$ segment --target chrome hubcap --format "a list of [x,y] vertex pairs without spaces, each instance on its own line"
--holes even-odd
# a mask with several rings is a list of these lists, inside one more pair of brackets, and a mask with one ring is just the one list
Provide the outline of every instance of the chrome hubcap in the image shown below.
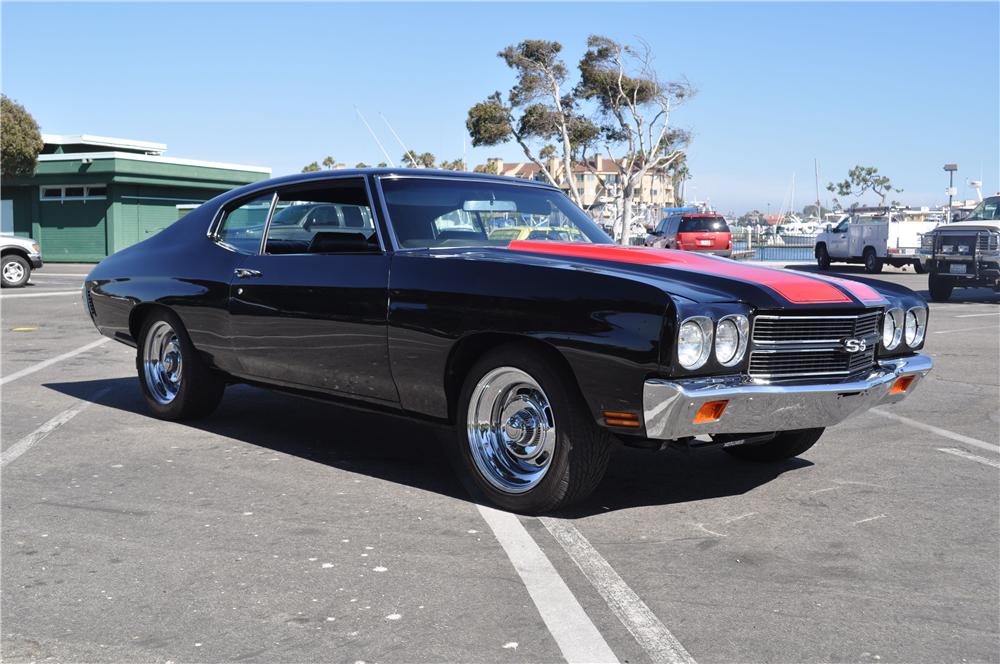
[[10,282],[19,282],[24,276],[25,270],[21,264],[15,261],[10,261],[3,266],[2,272],[4,279]]
[[176,396],[181,386],[183,362],[179,341],[175,332],[169,324],[163,321],[158,321],[151,326],[146,336],[143,351],[144,378],[149,392],[158,403],[169,404]]
[[472,393],[467,416],[469,446],[477,469],[490,484],[503,492],[515,494],[526,492],[542,481],[551,463],[556,440],[556,429],[551,407],[547,397],[536,380],[526,373],[514,367],[499,367],[489,372],[481,379]]

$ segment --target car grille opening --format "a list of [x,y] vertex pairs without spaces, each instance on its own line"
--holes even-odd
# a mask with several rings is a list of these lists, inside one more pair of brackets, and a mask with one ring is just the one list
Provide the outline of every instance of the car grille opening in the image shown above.
[[[874,366],[879,333],[880,311],[871,311],[860,314],[820,316],[758,315],[754,321],[752,337],[753,343],[748,371],[751,377],[770,380],[790,380],[823,376],[847,377],[871,370]],[[849,339],[864,341],[864,349],[848,353],[844,342]]]

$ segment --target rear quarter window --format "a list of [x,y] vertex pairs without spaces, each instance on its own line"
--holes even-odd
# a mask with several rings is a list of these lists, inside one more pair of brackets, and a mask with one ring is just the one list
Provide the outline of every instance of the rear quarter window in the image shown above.
[[730,232],[728,225],[723,217],[686,217],[681,220],[678,232],[684,233],[689,232]]

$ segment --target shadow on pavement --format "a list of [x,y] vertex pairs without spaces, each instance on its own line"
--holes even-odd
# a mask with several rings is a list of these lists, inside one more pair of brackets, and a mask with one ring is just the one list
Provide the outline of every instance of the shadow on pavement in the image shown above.
[[[207,418],[181,423],[190,427],[311,461],[475,503],[468,490],[452,471],[445,448],[454,438],[450,428],[391,414],[377,413],[240,385],[229,387],[219,409]],[[751,464],[733,459],[717,448],[704,449],[693,452],[653,452],[620,447],[613,455],[606,477],[590,499],[558,515],[570,519],[632,507],[664,505],[742,494],[768,482],[787,471],[813,465],[799,458],[776,464]],[[45,383],[46,388],[110,408],[149,417],[135,377],[73,382]],[[105,388],[111,388],[97,399],[93,398]]]

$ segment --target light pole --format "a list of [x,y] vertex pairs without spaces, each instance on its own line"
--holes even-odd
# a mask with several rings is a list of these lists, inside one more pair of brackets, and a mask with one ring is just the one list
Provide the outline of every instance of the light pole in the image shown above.
[[947,215],[947,223],[951,224],[952,216],[952,205],[953,197],[955,193],[955,189],[953,185],[954,172],[958,171],[958,164],[950,163],[944,165],[943,169],[949,173],[949,185],[947,193],[948,193],[949,199]]

